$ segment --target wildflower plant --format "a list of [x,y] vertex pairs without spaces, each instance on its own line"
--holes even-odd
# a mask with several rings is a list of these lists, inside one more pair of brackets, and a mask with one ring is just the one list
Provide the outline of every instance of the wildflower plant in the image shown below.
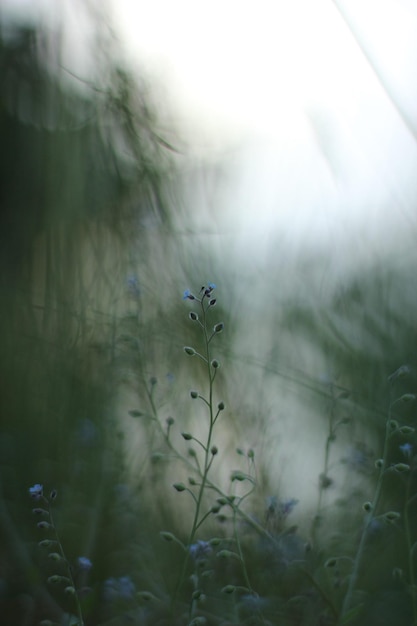
[[[413,447],[407,439],[414,433],[414,429],[407,424],[403,423],[402,413],[403,407],[416,401],[417,395],[410,393],[404,393],[396,397],[394,395],[396,382],[408,374],[410,369],[406,366],[402,366],[387,378],[390,385],[391,397],[385,427],[385,434],[382,455],[375,462],[377,477],[373,498],[363,504],[365,517],[359,542],[354,560],[342,557],[353,562],[339,616],[339,624],[346,624],[355,619],[362,609],[362,604],[354,601],[359,576],[364,560],[365,550],[373,529],[377,525],[398,525],[403,521],[405,538],[408,555],[408,572],[409,584],[413,613],[413,624],[417,624],[417,609],[415,589],[415,573],[414,554],[417,546],[417,542],[412,544],[410,525],[410,507],[416,501],[417,496],[410,493],[411,487],[410,473],[414,470],[412,457]],[[407,480],[404,513],[395,510],[379,511],[384,480],[388,474],[396,476],[400,480]],[[398,438],[405,439],[404,443],[396,446],[398,459],[395,463],[389,463],[389,455],[393,440],[398,442]],[[335,565],[340,559],[329,559],[326,564],[327,567]],[[394,568],[393,575],[398,575],[398,568]]]
[[[56,572],[50,575],[47,580],[49,585],[62,587],[66,595],[72,599],[75,614],[68,614],[66,623],[70,626],[84,626],[84,622],[82,610],[79,598],[79,590],[77,590],[75,580],[75,569],[81,571],[85,572],[90,570],[92,566],[91,560],[84,556],[78,557],[76,567],[72,567],[65,554],[52,513],[52,506],[57,497],[57,492],[54,488],[47,497],[44,493],[43,485],[36,484],[29,488],[29,494],[36,505],[32,510],[33,514],[41,521],[37,521],[37,528],[47,536],[38,542],[40,548],[48,552],[48,559],[55,564]],[[44,620],[43,624],[54,624],[48,620]]]

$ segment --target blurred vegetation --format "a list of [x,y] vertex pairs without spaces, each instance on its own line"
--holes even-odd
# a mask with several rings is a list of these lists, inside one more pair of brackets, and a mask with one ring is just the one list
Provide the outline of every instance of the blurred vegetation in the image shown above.
[[[172,489],[173,481],[188,480],[189,466],[167,445],[167,419],[173,418],[171,443],[186,454],[181,429],[204,430],[198,408],[192,420],[188,390],[205,384],[204,372],[185,361],[183,344],[200,349],[201,338],[187,318],[190,302],[181,302],[181,291],[220,277],[215,319],[226,323],[218,353],[222,363],[215,389],[228,408],[227,426],[220,422],[215,441],[219,448],[217,482],[225,492],[233,488],[229,469],[243,470],[251,458],[248,451],[256,448],[256,492],[238,522],[252,586],[260,595],[227,589],[246,585],[240,564],[217,558],[217,546],[188,573],[212,572],[204,580],[204,596],[210,600],[200,609],[208,624],[274,624],[323,626],[336,624],[350,572],[347,559],[324,568],[330,557],[354,558],[363,522],[362,506],[376,482],[375,461],[381,454],[389,405],[395,397],[416,391],[414,253],[409,264],[372,267],[349,276],[326,292],[320,286],[323,259],[305,259],[301,254],[293,265],[305,283],[296,291],[274,256],[267,276],[245,275],[224,261],[221,246],[204,232],[189,231],[180,197],[175,140],[161,125],[150,86],[128,68],[108,27],[87,5],[86,14],[96,33],[86,76],[69,69],[60,34],[35,25],[0,24],[0,382],[0,614],[5,625],[33,625],[47,618],[66,625],[72,599],[44,582],[56,567],[39,548],[40,533],[27,488],[41,482],[46,493],[58,489],[53,516],[71,564],[81,555],[92,560],[92,572],[74,571],[86,593],[81,598],[86,624],[186,624],[193,577],[181,596],[175,618],[168,608],[182,560],[176,546],[161,541],[159,530],[174,532],[187,543],[189,508]],[[399,509],[404,521],[404,498],[410,499],[410,524],[374,524],[358,581],[358,589],[365,589],[362,612],[352,617],[350,624],[411,624],[411,617],[408,534],[415,541],[415,456],[408,460],[399,445],[417,445],[416,435],[394,432],[387,455],[388,464],[410,461],[410,478],[390,472],[385,481],[380,510]],[[230,541],[232,520],[221,512],[208,522],[204,535]],[[415,423],[415,404],[397,407],[393,416],[401,426]],[[387,376],[406,363],[408,375],[390,384]],[[299,490],[310,495],[308,503],[296,503]]]

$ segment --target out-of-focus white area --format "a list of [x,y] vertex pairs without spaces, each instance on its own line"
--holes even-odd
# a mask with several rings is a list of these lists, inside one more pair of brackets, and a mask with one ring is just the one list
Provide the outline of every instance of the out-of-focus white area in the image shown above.
[[[410,1],[364,0],[338,4],[349,12],[342,16],[335,3],[327,0],[236,2],[154,1],[118,0],[114,14],[132,58],[162,83],[174,108],[175,122],[189,139],[191,157],[203,161],[216,152],[231,177],[206,213],[205,228],[210,225],[221,232],[240,232],[242,249],[247,251],[256,236],[257,253],[270,244],[270,238],[279,231],[305,249],[337,245],[355,246],[355,255],[368,254],[382,245],[385,254],[399,245],[397,239],[416,227],[416,199],[417,143],[408,122],[417,119],[417,102],[414,76],[417,59],[417,11]],[[244,258],[256,263],[251,253]],[[354,31],[353,35],[344,16]]]
[[[256,235],[258,248],[265,249],[277,232],[285,232],[286,239],[299,243],[304,250],[322,248],[324,244],[353,245],[353,240],[383,248],[386,253],[397,246],[397,240],[416,228],[417,114],[417,86],[414,76],[417,63],[417,10],[410,0],[354,0],[347,2],[297,0],[223,1],[167,0],[112,0],[100,6],[135,67],[155,84],[164,110],[170,112],[170,120],[187,140],[189,184],[199,186],[198,173],[210,167],[221,168],[225,175],[219,188],[204,189],[211,199],[205,207],[198,190],[199,206],[193,205],[189,219],[196,229],[212,229],[220,234],[240,233],[242,250],[248,250]],[[91,22],[74,2],[43,0],[3,0],[1,11],[61,25],[66,49],[65,64],[79,74],[88,74],[88,44]]]

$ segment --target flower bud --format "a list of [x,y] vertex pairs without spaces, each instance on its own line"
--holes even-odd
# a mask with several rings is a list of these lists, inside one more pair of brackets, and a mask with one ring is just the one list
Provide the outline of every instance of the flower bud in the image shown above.
[[166,420],[167,426],[172,426],[175,422],[174,418],[171,416],[169,416]]
[[393,469],[399,472],[406,472],[410,470],[410,466],[408,464],[402,463],[398,463],[393,466]]
[[190,433],[184,432],[181,433],[181,434],[184,439],[184,440],[188,441],[193,439],[193,437]]
[[416,395],[415,394],[407,393],[405,394],[403,394],[400,399],[403,402],[410,402],[415,400],[416,399]]
[[213,445],[210,450],[212,455],[214,456],[218,454],[218,450],[217,446]]
[[49,577],[48,576],[47,582],[51,584],[57,584],[61,582],[63,578],[62,576],[57,575],[53,575]]
[[389,511],[383,515],[384,519],[389,522],[392,523],[399,519],[401,517],[399,512],[394,511]]
[[220,402],[218,405],[218,409],[219,411],[223,411],[225,409],[225,405],[224,402]]
[[363,505],[362,504],[364,511],[368,513],[372,511],[373,507],[371,502],[367,501]]
[[399,430],[400,433],[404,435],[410,435],[414,433],[415,431],[415,429],[411,427],[407,426],[402,426]]
[[235,481],[235,480],[240,482],[244,481],[247,477],[244,473],[238,470],[234,470],[236,471],[233,471],[231,477],[231,481]]
[[188,481],[189,485],[194,486],[198,485],[197,484],[196,480],[192,477],[188,477]]
[[197,313],[196,313],[193,311],[192,310],[189,314],[189,316],[190,320],[194,321],[198,321],[198,317]]
[[220,322],[215,325],[213,329],[215,333],[219,333],[223,331],[224,327],[224,323],[222,322]]
[[220,364],[218,360],[214,359],[211,362],[211,367],[212,365],[213,369],[218,369],[220,366]]
[[166,531],[162,531],[161,530],[160,535],[165,541],[170,542],[175,541],[175,536],[170,532]]
[[219,551],[216,556],[219,558],[234,558],[238,560],[240,560],[240,559],[239,555],[232,551],[224,549]]
[[190,390],[190,395],[192,399],[194,399],[198,398],[198,394],[199,395],[197,391],[193,390],[191,392]]
[[53,528],[52,524],[49,523],[45,521],[42,521],[37,523],[37,527],[41,529],[47,530]]
[[379,469],[383,468],[384,464],[384,460],[382,458],[375,460],[375,466],[378,470]]
[[335,567],[337,564],[337,558],[331,557],[333,558],[330,558],[325,562],[324,567],[329,568]]
[[67,586],[66,588],[65,586],[64,592],[68,595],[75,595],[76,591],[74,587],[72,586]]
[[222,588],[221,591],[222,593],[231,594],[236,590],[236,587],[233,585],[229,584]]
[[50,494],[50,500],[55,500],[57,496],[57,490],[55,489],[53,489]]
[[151,386],[155,386],[157,383],[157,378],[154,376],[151,377],[149,383],[150,381]]
[[214,298],[209,301],[209,306],[212,307],[216,305],[217,300]]
[[216,514],[220,511],[221,507],[219,504],[216,504],[212,506],[210,510],[211,510],[211,513]]
[[48,554],[48,558],[54,561],[60,561],[62,560],[62,556],[58,553],[57,552],[53,552]]
[[247,454],[248,458],[253,460],[255,456],[255,453],[253,449],[249,449]]
[[189,346],[186,346],[183,348],[185,353],[190,356],[194,356],[196,353],[196,352],[193,348]]
[[186,486],[182,483],[177,483],[173,484],[173,486],[178,492],[182,492],[186,490]]

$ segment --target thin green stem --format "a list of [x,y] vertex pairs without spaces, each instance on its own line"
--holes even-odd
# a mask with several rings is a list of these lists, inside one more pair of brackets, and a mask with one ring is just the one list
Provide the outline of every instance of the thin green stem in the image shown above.
[[391,411],[395,402],[391,402],[389,409],[385,429],[384,446],[378,478],[370,510],[366,515],[361,537],[354,562],[353,570],[349,580],[348,588],[344,598],[340,615],[341,621],[351,607],[353,594],[355,590],[358,577],[362,561],[369,529],[371,524],[374,519],[379,502],[382,488],[383,478],[387,464],[388,442],[390,437],[391,429]]

